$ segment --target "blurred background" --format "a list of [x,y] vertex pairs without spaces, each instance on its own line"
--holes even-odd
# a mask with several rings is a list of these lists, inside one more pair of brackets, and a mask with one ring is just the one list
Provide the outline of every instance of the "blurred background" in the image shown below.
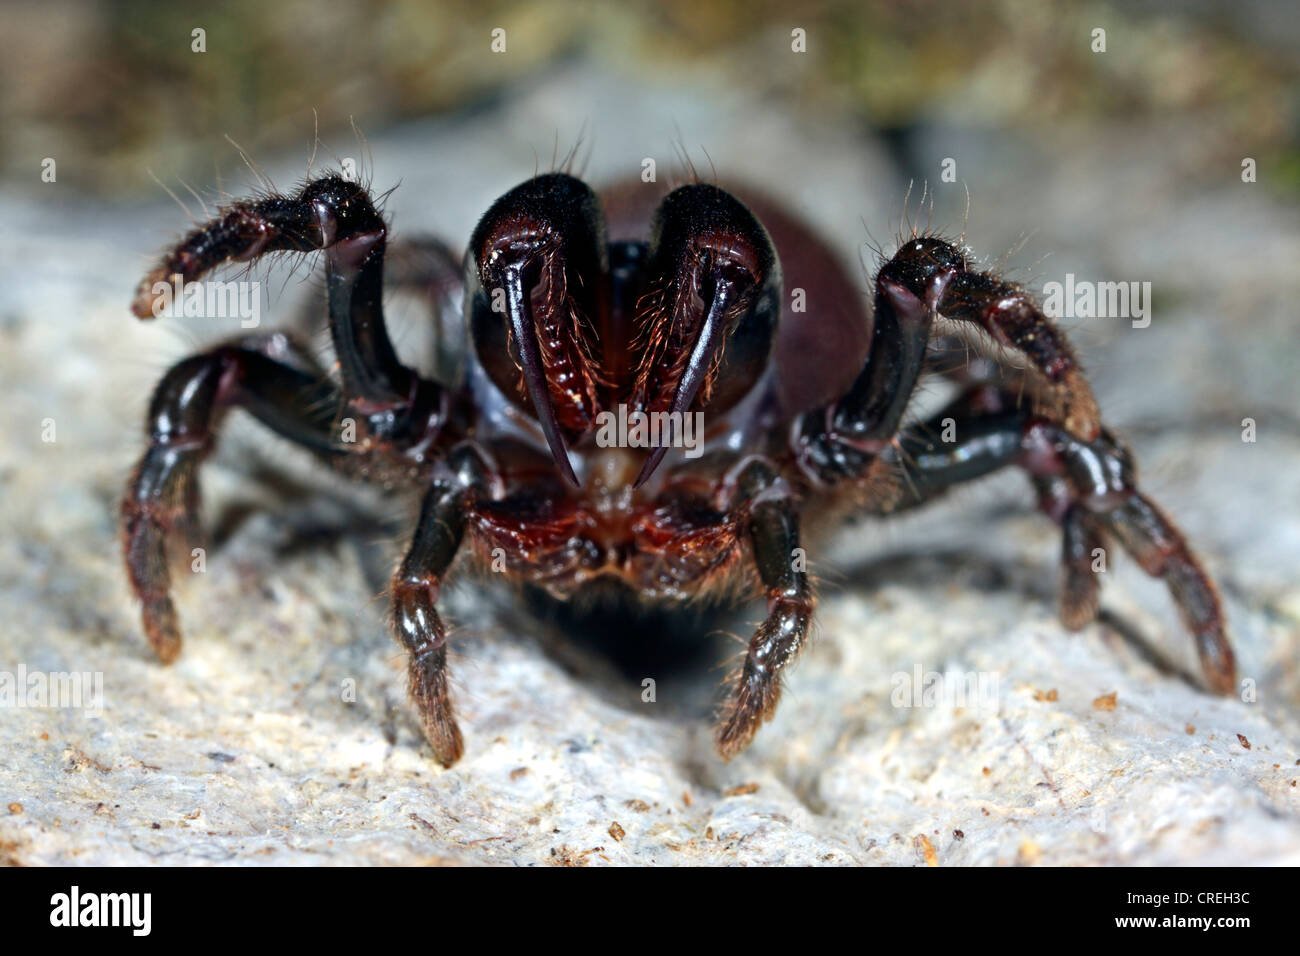
[[[628,861],[676,851],[708,826],[754,839],[700,843],[699,859],[916,862],[910,834],[931,832],[943,862],[1011,862],[1043,852],[1050,862],[1296,861],[1300,839],[1291,768],[1300,734],[1300,516],[1293,477],[1300,469],[1300,336],[1300,15],[1293,0],[1081,3],[699,0],[629,3],[492,2],[87,2],[5,0],[0,37],[0,528],[0,666],[104,671],[111,720],[33,711],[0,723],[0,748],[23,768],[23,818],[0,818],[0,849],[23,861],[310,860],[355,824],[362,858],[411,861],[430,851],[414,812],[440,828],[438,851],[460,859],[554,862],[561,825]],[[700,176],[750,184],[783,202],[825,236],[866,297],[876,249],[890,250],[909,220],[964,236],[976,254],[1037,292],[1050,280],[1151,282],[1152,323],[1064,317],[1110,423],[1136,447],[1144,488],[1178,518],[1221,583],[1244,675],[1256,683],[1259,707],[1210,700],[1196,689],[1194,654],[1163,590],[1128,561],[1104,591],[1108,618],[1081,636],[1063,633],[1053,613],[1059,536],[1032,506],[1022,477],[1004,473],[907,519],[874,524],[824,560],[820,632],[773,727],[729,770],[709,755],[707,711],[720,674],[707,663],[660,676],[660,708],[646,718],[638,685],[519,612],[483,609],[467,588],[446,596],[451,616],[485,639],[455,641],[471,755],[451,774],[432,774],[406,703],[382,590],[410,526],[409,502],[360,500],[250,423],[233,417],[203,477],[214,552],[203,581],[182,583],[181,613],[194,637],[174,669],[157,668],[144,647],[118,559],[117,498],[137,454],[149,390],[174,360],[240,329],[220,320],[137,322],[126,310],[135,284],[167,244],[224,200],[351,160],[385,199],[397,235],[432,232],[458,248],[497,195],[570,155],[595,186],[639,175],[650,157],[662,182]],[[889,708],[889,674],[919,662],[1006,674],[1005,718],[972,727],[965,717]],[[322,291],[313,259],[261,264],[265,328],[283,324]],[[709,795],[653,833],[645,827],[611,850],[606,806],[677,804],[683,791]],[[410,362],[426,315],[417,303],[391,302],[399,348]],[[216,836],[168,829],[180,802],[202,807]],[[1121,710],[1102,728],[1091,701],[1119,686]],[[747,778],[769,781],[751,804],[725,798]],[[338,704],[340,676],[358,680],[358,702]],[[327,821],[302,808],[318,799],[339,812]],[[79,753],[115,770],[82,774]],[[939,826],[970,837],[939,843]]]
[[[8,0],[0,42],[6,89],[0,103],[5,173],[28,176],[34,157],[63,156],[63,180],[85,191],[111,195],[149,195],[155,188],[145,168],[203,183],[229,157],[224,134],[259,152],[302,149],[317,110],[323,139],[350,140],[352,119],[369,134],[408,120],[482,109],[566,65],[583,60],[628,82],[654,86],[669,78],[742,91],[772,106],[824,115],[869,131],[905,153],[917,128],[932,124],[1021,130],[1042,137],[1091,123],[1195,124],[1201,133],[1193,153],[1178,157],[1179,168],[1206,170],[1234,164],[1245,143],[1267,174],[1268,187],[1292,193],[1300,186],[1298,59],[1300,17],[1286,0],[1045,4],[1026,0],[975,3],[875,0],[791,4],[764,0],[672,0],[625,3],[372,0],[346,4],[241,0],[211,8],[172,1]],[[790,56],[794,28],[807,31],[806,55]],[[506,30],[506,53],[489,52],[492,29]],[[1091,30],[1107,30],[1106,53],[1093,53]],[[194,29],[205,30],[205,53],[192,51]]]

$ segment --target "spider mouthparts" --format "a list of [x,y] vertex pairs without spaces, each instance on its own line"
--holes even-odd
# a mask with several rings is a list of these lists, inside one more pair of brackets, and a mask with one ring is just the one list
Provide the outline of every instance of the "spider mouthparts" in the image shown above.
[[[726,314],[734,303],[734,286],[720,277],[716,281],[714,295],[686,367],[677,385],[670,411],[670,420],[680,420],[690,409],[699,391],[719,360],[726,338]],[[651,452],[634,483],[634,488],[639,488],[650,478],[665,456],[668,448],[668,441],[664,440]]]
[[510,267],[505,270],[505,284],[508,318],[518,350],[525,384],[555,463],[562,477],[575,488],[581,486],[571,464],[551,399],[523,279],[522,268]]

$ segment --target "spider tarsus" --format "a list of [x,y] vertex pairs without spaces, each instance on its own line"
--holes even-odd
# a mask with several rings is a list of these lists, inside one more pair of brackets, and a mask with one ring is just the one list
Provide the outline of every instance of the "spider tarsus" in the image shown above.
[[781,697],[782,685],[779,673],[762,670],[756,672],[748,659],[743,669],[732,682],[733,689],[731,705],[715,734],[715,749],[722,759],[729,761],[750,746],[759,729],[774,716]]
[[442,580],[460,548],[472,503],[472,487],[482,486],[487,480],[482,461],[469,446],[462,446],[448,455],[448,469],[465,474],[462,480],[436,479],[425,493],[416,530],[406,554],[391,583],[394,634],[409,654],[408,669],[410,694],[418,706],[427,739],[444,767],[455,763],[463,753],[463,742],[454,714],[448,684],[446,627],[436,608]]
[[779,700],[779,690],[769,696],[763,701],[756,700],[742,688],[728,717],[719,727],[715,736],[715,750],[724,761],[729,761],[749,747],[761,726],[771,717]]
[[1099,610],[1099,594],[1095,577],[1091,572],[1087,572],[1087,576],[1068,570],[1064,575],[1060,600],[1060,618],[1063,625],[1070,631],[1079,631],[1095,620]]
[[1062,527],[1062,570],[1060,616],[1065,627],[1072,631],[1080,630],[1095,619],[1099,608],[1100,579],[1095,569],[1099,550],[1105,545],[1097,520],[1084,508],[1072,503],[1068,483],[1059,479],[1051,482],[1040,482],[1040,506],[1049,516],[1058,517]]
[[195,500],[189,487],[192,477],[191,469],[174,455],[147,455],[128,484],[121,508],[124,561],[133,590],[140,601],[142,629],[160,661],[170,663],[180,654],[181,638],[178,616],[170,596],[170,569],[166,545],[168,539],[191,525],[182,518],[182,509]]
[[436,588],[426,584],[404,583],[395,585],[393,595],[394,627],[410,654],[408,664],[408,690],[418,709],[425,735],[440,763],[449,767],[463,755],[463,739],[455,718],[448,685],[445,627],[434,606]]
[[1223,696],[1233,696],[1237,691],[1237,668],[1233,651],[1221,636],[1210,636],[1207,641],[1203,641],[1199,648],[1205,647],[1207,643],[1213,650],[1207,654],[1205,650],[1201,650],[1200,656],[1203,673],[1211,690]]
[[432,654],[436,661],[412,655],[408,668],[408,690],[419,711],[423,732],[439,762],[445,767],[450,767],[462,757],[464,751],[463,738],[455,717],[448,686],[444,644]]
[[161,662],[170,664],[179,655],[182,641],[177,613],[168,592],[170,587],[163,542],[166,532],[161,526],[137,527],[129,533],[126,556],[128,575],[141,602],[141,623],[146,638]]
[[179,655],[182,643],[177,615],[173,602],[168,596],[150,598],[142,603],[142,620],[144,631],[160,662],[170,665]]
[[1171,592],[1186,627],[1194,637],[1203,673],[1209,686],[1218,693],[1229,694],[1235,692],[1237,677],[1236,658],[1227,636],[1221,599],[1212,579],[1205,570],[1179,530],[1153,501],[1135,492],[1115,511],[1111,521],[1112,530],[1148,574],[1164,581]]

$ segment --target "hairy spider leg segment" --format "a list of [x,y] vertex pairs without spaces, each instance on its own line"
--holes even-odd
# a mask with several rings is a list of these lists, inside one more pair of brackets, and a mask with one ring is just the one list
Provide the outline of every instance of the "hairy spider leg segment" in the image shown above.
[[380,297],[387,226],[362,185],[332,174],[306,183],[295,197],[272,196],[225,206],[218,217],[189,232],[139,284],[131,309],[138,318],[151,318],[155,311],[154,285],[179,276],[183,282],[196,281],[216,267],[228,262],[250,262],[267,253],[326,251],[332,339],[340,366],[345,395],[357,401],[357,411],[366,415],[413,403],[421,384],[413,373],[399,363],[384,326]]
[[1019,351],[1052,388],[1059,403],[1061,423],[1070,431],[1087,441],[1096,438],[1101,428],[1099,409],[1069,341],[1042,310],[1041,306],[1022,288],[991,273],[972,270],[961,248],[935,236],[921,236],[904,243],[889,264],[896,266],[895,278],[919,297],[938,273],[952,274],[935,304],[937,313],[950,320],[966,323],[983,330],[999,345]]
[[767,615],[751,639],[743,663],[733,682],[732,702],[716,733],[716,747],[723,759],[730,759],[747,747],[762,724],[771,719],[779,702],[783,670],[793,661],[804,644],[814,612],[815,600],[801,557],[797,509],[788,484],[768,462],[754,456],[741,462],[733,481],[738,497],[731,508],[745,510],[744,529],[767,601]]
[[286,351],[283,335],[251,337],[181,361],[166,374],[154,392],[146,422],[149,445],[128,482],[121,508],[125,563],[133,591],[142,604],[143,630],[161,661],[174,661],[181,647],[180,627],[171,597],[167,540],[178,532],[195,533],[199,493],[197,473],[200,462],[211,450],[220,417],[231,406],[243,407],[276,432],[325,456],[338,454],[331,441],[331,429],[342,400],[336,389],[316,374],[283,364],[272,357]]
[[[1105,428],[1093,441],[1084,441],[1057,422],[1017,407],[1017,396],[1002,392],[999,402],[991,404],[987,388],[980,388],[961,397],[926,423],[904,430],[898,445],[883,456],[907,472],[907,480],[897,483],[898,498],[880,503],[882,512],[916,506],[939,495],[953,485],[980,477],[1011,463],[1027,471],[1038,490],[1040,507],[1063,528],[1063,587],[1061,615],[1066,626],[1076,630],[1092,619],[1097,608],[1098,572],[1094,570],[1094,550],[1107,539],[1117,540],[1149,575],[1164,581],[1186,626],[1194,638],[1203,673],[1210,687],[1218,693],[1231,693],[1236,683],[1236,660],[1226,633],[1226,622],[1215,586],[1179,530],[1150,499],[1139,492],[1132,458]],[[945,418],[955,421],[956,441],[938,441]]]
[[597,197],[586,184],[566,174],[551,173],[527,181],[499,198],[478,223],[471,240],[467,268],[465,311],[479,360],[495,385],[519,407],[531,412],[539,423],[560,475],[576,488],[578,480],[569,459],[566,444],[590,431],[601,408],[602,367],[590,323],[609,311],[608,252],[604,220]]
[[436,609],[442,581],[461,545],[476,493],[488,490],[487,466],[471,446],[462,445],[451,451],[444,462],[448,467],[425,492],[416,530],[405,557],[391,583],[394,634],[408,652],[409,691],[420,712],[424,732],[439,762],[448,767],[463,754],[463,739],[455,718],[448,683],[446,627]]
[[1060,606],[1061,621],[1069,630],[1078,631],[1095,619],[1099,608],[1100,578],[1094,567],[1099,549],[1104,549],[1103,523],[1083,505],[1070,503],[1061,509],[1058,502],[1070,501],[1069,486],[1063,479],[1035,479],[1035,483],[1039,490],[1040,508],[1050,515],[1058,515],[1062,530],[1062,576]]
[[[767,364],[781,310],[782,276],[772,241],[761,223],[743,204],[718,187],[699,183],[677,188],[663,200],[654,215],[647,264],[647,283],[651,291],[640,299],[634,320],[642,353],[635,369],[632,402],[640,410],[682,416],[695,408],[724,413],[755,385]],[[661,442],[646,459],[633,487],[642,486],[660,465],[669,445]]]
[[919,296],[900,281],[899,268],[892,261],[883,268],[877,279],[871,344],[866,363],[846,394],[833,404],[807,413],[796,423],[793,439],[796,458],[803,472],[815,485],[865,478],[878,455],[893,441],[924,366],[926,351],[937,313],[937,304],[954,273],[942,270],[931,275]]
[[1024,290],[990,273],[971,271],[961,249],[937,237],[923,236],[907,241],[876,275],[871,349],[865,366],[844,397],[833,405],[805,414],[794,436],[799,461],[806,474],[818,484],[860,477],[876,457],[894,438],[924,364],[926,348],[938,316],[982,328],[997,344],[1020,351],[1056,394],[1064,427],[1087,441],[1096,438],[1101,428],[1097,405],[1068,340]]

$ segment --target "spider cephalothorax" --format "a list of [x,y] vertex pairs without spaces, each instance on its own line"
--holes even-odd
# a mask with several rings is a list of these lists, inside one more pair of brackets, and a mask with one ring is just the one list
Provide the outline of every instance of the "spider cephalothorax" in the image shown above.
[[[1063,528],[1062,620],[1082,628],[1097,612],[1096,549],[1117,540],[1149,574],[1164,578],[1195,640],[1208,682],[1221,693],[1234,686],[1235,665],[1214,585],[1171,522],[1137,488],[1133,460],[1105,427],[1069,343],[1021,288],[971,266],[963,249],[933,235],[910,235],[874,276],[874,312],[865,314],[833,256],[795,220],[756,196],[746,204],[716,186],[694,182],[665,195],[625,188],[602,200],[577,178],[557,172],[529,179],[493,204],[474,232],[462,266],[436,241],[388,245],[388,225],[363,186],[334,175],[310,181],[296,195],[236,203],[185,237],[141,284],[132,311],[150,318],[155,282],[196,281],[216,266],[279,251],[326,252],[329,326],[340,374],[333,381],[283,334],[238,339],[182,361],[158,385],[148,415],[149,445],[129,484],[122,508],[126,561],[148,638],[165,662],[179,653],[180,632],[168,582],[167,539],[195,520],[198,464],[211,448],[222,411],[237,406],[360,479],[421,491],[422,502],[410,548],[392,580],[393,629],[409,653],[410,687],[437,758],[450,765],[464,750],[448,692],[445,627],[435,607],[440,588],[459,550],[503,557],[508,573],[564,598],[611,578],[643,598],[675,601],[736,592],[765,596],[768,609],[737,672],[716,741],[723,757],[742,750],[777,706],[783,669],[802,647],[815,609],[799,526],[822,530],[844,514],[886,514],[924,503],[953,485],[1014,464],[1029,476],[1040,508]],[[462,289],[461,332],[470,345],[462,374],[426,379],[400,361],[386,333],[381,302],[386,281],[433,290]],[[962,386],[958,397],[931,419],[908,424],[903,419],[920,374],[936,369]],[[965,361],[971,339],[997,345],[976,367]],[[805,296],[802,309],[783,309],[783,287]],[[386,256],[406,264],[400,276],[384,274]],[[344,421],[361,431],[347,440],[339,434]]]

